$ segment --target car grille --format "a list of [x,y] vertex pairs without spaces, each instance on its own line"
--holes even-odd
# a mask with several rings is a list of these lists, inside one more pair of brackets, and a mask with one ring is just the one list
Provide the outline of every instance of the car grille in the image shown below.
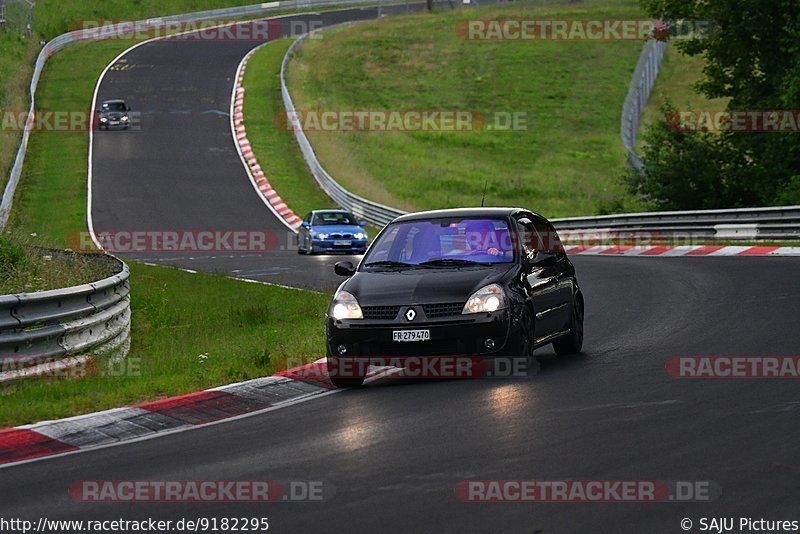
[[352,238],[352,234],[348,233],[332,233],[334,234],[330,234],[330,237],[334,239],[350,239]]
[[438,303],[436,304],[429,304],[423,305],[425,316],[430,319],[460,315],[461,315],[464,305],[463,303]]
[[382,320],[394,320],[398,315],[400,307],[398,306],[366,306],[362,308],[362,312],[365,319]]

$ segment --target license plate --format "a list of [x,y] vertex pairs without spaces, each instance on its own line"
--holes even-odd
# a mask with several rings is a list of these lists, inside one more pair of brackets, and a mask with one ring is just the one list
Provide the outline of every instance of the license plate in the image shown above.
[[393,341],[398,342],[407,342],[426,341],[430,339],[430,331],[426,329],[427,330],[397,330],[393,331]]
[[338,241],[334,241],[334,245],[337,246],[351,246],[352,242],[348,240],[336,240]]
[[119,125],[119,121],[110,121],[110,124],[113,125]]

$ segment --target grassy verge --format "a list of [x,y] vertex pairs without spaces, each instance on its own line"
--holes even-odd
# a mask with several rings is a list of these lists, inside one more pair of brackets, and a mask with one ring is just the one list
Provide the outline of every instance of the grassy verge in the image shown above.
[[[35,234],[34,243],[45,246],[66,247],[70,235],[85,229],[86,188],[88,137],[86,131],[36,131],[31,134],[23,173],[12,210],[11,225],[16,233]],[[37,98],[37,108],[45,110],[89,110],[96,80],[103,68],[121,52],[133,44],[129,41],[112,41],[75,44],[53,56],[49,61],[40,82]]]
[[710,99],[694,90],[694,85],[703,78],[703,69],[705,65],[705,59],[697,56],[687,56],[678,51],[674,44],[668,46],[660,73],[643,115],[642,125],[647,126],[662,118],[661,108],[668,100],[679,110],[725,110],[727,103],[727,99]]
[[26,383],[0,397],[0,428],[42,420],[69,416],[198,390],[223,384],[272,374],[274,370],[285,368],[286,357],[318,357],[324,353],[322,319],[327,297],[319,294],[240,282],[218,275],[186,273],[178,270],[132,263],[131,267],[132,309],[132,344],[127,363],[95,377],[65,380],[44,380]]
[[0,295],[24,292],[34,292],[90,283],[115,274],[103,255],[69,253],[59,250],[45,249],[23,245],[29,240],[20,239],[7,235],[0,235]]
[[286,39],[273,42],[254,53],[248,63],[244,81],[246,91],[245,114],[248,138],[268,180],[284,200],[298,216],[302,217],[311,210],[334,207],[333,203],[317,184],[307,167],[292,132],[286,129],[276,127],[275,119],[284,113],[280,84],[280,64],[292,41]]
[[[27,111],[29,104],[26,90],[31,76],[33,63],[37,49],[35,42],[13,32],[0,32],[0,111]],[[6,181],[19,145],[21,134],[16,131],[7,129],[3,126],[0,130],[0,193],[5,186]]]
[[[273,373],[284,366],[286,357],[317,358],[324,352],[322,318],[328,297],[320,294],[241,282],[215,275],[186,273],[178,270],[132,263],[132,345],[123,377],[98,376],[69,380],[23,383],[0,399],[0,427],[78,414],[196,390]],[[87,136],[85,132],[35,132],[32,137],[12,221],[15,232],[26,234],[34,245],[64,247],[71,232],[85,229]],[[97,76],[109,61],[132,42],[109,41],[76,45],[52,57],[40,83],[39,105],[44,109],[88,109]]]
[[635,0],[611,0],[602,3],[540,6],[528,4],[463,11],[395,17],[325,32],[323,39],[308,42],[290,67],[289,82],[299,110],[475,110],[483,112],[529,112],[527,131],[482,130],[477,132],[309,132],[313,146],[325,167],[347,187],[368,198],[407,210],[479,204],[485,183],[488,179],[487,205],[524,205],[552,217],[639,209],[620,179],[627,163],[619,137],[620,112],[641,47],[639,42],[538,41],[534,42],[468,41],[457,36],[456,24],[465,18],[623,19],[643,16]]

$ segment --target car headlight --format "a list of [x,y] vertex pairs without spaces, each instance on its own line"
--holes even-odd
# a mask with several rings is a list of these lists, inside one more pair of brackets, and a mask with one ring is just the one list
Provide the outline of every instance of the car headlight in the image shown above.
[[321,239],[323,240],[328,238],[329,236],[328,234],[324,233],[318,233],[313,235],[313,237],[317,239]]
[[355,233],[353,237],[358,240],[365,239],[367,238],[367,234],[363,233]]
[[121,117],[121,121],[127,122],[129,119],[130,118],[126,115]]
[[507,300],[503,290],[498,284],[490,284],[480,289],[471,295],[462,310],[462,314],[494,312],[507,306]]
[[108,119],[105,117],[101,117],[100,120],[100,122],[107,122]]
[[331,304],[331,314],[336,320],[349,319],[363,319],[362,311],[356,299],[351,293],[342,290],[337,292]]

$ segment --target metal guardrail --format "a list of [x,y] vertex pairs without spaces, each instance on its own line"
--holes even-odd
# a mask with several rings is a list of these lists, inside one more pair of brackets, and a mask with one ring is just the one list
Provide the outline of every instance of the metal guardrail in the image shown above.
[[[377,0],[285,0],[235,7],[153,18],[134,22],[137,29],[150,29],[167,27],[179,23],[237,19],[268,14],[278,11],[295,11],[336,6],[375,5]],[[30,84],[30,106],[27,118],[32,117],[35,109],[35,94],[41,74],[48,59],[55,53],[72,44],[89,40],[99,40],[131,34],[132,22],[124,22],[90,29],[90,31],[77,30],[59,35],[45,44],[38,55]],[[0,229],[4,229],[10,214],[14,196],[21,174],[30,134],[30,128],[25,128],[0,204]],[[390,5],[393,1],[385,1],[382,5]]]
[[652,212],[553,219],[554,225],[560,229],[617,228],[623,229],[638,227],[644,228],[659,226],[679,226],[683,227],[698,226],[711,226],[723,224],[743,224],[754,223],[763,224],[800,223],[800,206],[775,207],[678,211]]
[[55,290],[0,296],[0,366],[5,372],[0,373],[0,382],[6,381],[9,368],[11,376],[22,369],[55,361],[69,356],[84,355],[89,351],[94,355],[105,353],[121,347],[121,352],[127,353],[127,344],[130,328],[130,304],[129,267],[123,262],[110,256],[102,256],[115,265],[116,274],[96,282]]
[[800,240],[800,206],[784,206],[779,207],[703,210],[640,213],[557,219],[552,221],[557,229],[573,236],[597,230],[607,236],[617,234],[645,234],[675,239],[739,240],[743,239]]
[[639,169],[643,168],[643,163],[636,152],[637,137],[643,113],[657,79],[667,46],[664,41],[650,39],[645,44],[633,75],[629,91],[623,105],[621,123],[621,133],[622,141],[628,153],[629,162],[634,168]]

